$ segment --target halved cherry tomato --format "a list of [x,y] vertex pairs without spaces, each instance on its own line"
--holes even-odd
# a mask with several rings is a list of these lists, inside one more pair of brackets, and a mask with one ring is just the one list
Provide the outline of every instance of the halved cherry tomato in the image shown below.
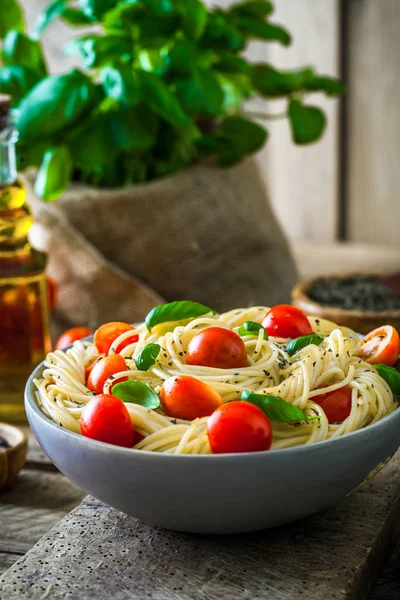
[[399,358],[400,350],[400,338],[398,333],[395,328],[389,325],[385,325],[370,332],[360,341],[360,349],[358,353],[358,356],[370,364],[378,364],[382,363],[392,367],[395,364]]
[[208,436],[210,445],[212,452],[216,454],[225,453],[234,453],[253,452],[269,450],[271,445],[273,432],[271,423],[268,418],[261,409],[250,403],[242,401],[233,401],[221,405],[211,416],[208,421]]
[[323,409],[330,424],[343,421],[350,415],[352,402],[351,403],[352,393],[352,389],[346,386],[336,390],[319,395],[313,398],[313,401]]
[[[124,358],[118,354],[114,354],[103,358],[96,363],[90,373],[87,382],[87,387],[98,394],[102,394],[105,381],[111,376],[119,372],[128,370]],[[129,377],[123,377],[118,380],[118,382],[126,381]]]
[[160,399],[166,414],[172,417],[190,420],[211,415],[216,408],[222,404],[222,399],[218,393],[201,381],[190,376],[182,375],[167,379],[162,385],[160,393]]
[[130,344],[135,343],[139,338],[135,328],[130,324],[122,322],[109,322],[99,327],[95,333],[94,338],[94,342],[99,352],[103,354],[108,354],[110,348],[115,339],[123,333],[130,331],[132,331],[132,335],[118,345],[115,352],[118,353],[124,348]]
[[262,325],[270,336],[294,339],[301,336],[312,334],[312,328],[305,314],[299,309],[290,305],[283,304],[281,305],[277,305],[271,308],[262,321]]
[[56,303],[57,295],[57,289],[56,284],[53,278],[49,277],[47,277],[47,287],[48,293],[49,309],[52,311]]
[[233,331],[219,327],[210,327],[196,334],[188,344],[186,359],[187,364],[225,369],[235,369],[245,367],[247,363],[247,353],[245,345],[242,339]]
[[80,424],[81,432],[83,436],[96,440],[124,447],[131,448],[134,443],[134,430],[129,413],[121,399],[109,394],[101,394],[90,400],[85,407],[82,413]]
[[55,349],[58,350],[62,349],[76,341],[84,338],[92,334],[92,330],[86,327],[76,327],[68,330],[63,333],[58,339],[55,345]]

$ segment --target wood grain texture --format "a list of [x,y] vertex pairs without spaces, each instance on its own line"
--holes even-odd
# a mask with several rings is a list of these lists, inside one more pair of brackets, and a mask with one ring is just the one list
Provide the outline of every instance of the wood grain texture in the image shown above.
[[148,526],[89,497],[60,523],[4,575],[0,585],[1,600],[38,600],[47,593],[52,600],[99,600],[112,598],[116,600],[142,600],[147,597],[157,600],[295,600],[303,598],[314,600],[365,599],[380,566],[390,541],[400,528],[400,453],[375,478],[336,507],[290,525],[259,533],[233,536],[197,536],[175,533]]
[[397,165],[400,152],[400,114],[398,109],[400,88],[399,71],[400,41],[399,33],[400,23],[400,2],[396,0],[351,0],[346,3],[349,43],[348,119],[349,123],[348,142],[348,188],[349,216],[348,233],[351,240],[392,244],[397,248],[400,262],[400,241],[398,231],[398,224],[400,220],[400,203],[398,199],[400,184],[400,170]]
[[[297,146],[292,142],[288,119],[264,122],[271,133],[268,143],[258,156],[265,175],[274,209],[286,233],[291,239],[327,242],[336,239],[338,230],[339,158],[338,137],[339,101],[328,99],[321,94],[315,94],[305,101],[323,108],[329,122],[322,138],[318,143],[307,146]],[[277,68],[289,69],[312,64],[321,73],[339,77],[339,0],[280,0],[275,3],[277,9],[272,19],[288,28],[293,37],[293,44],[288,49],[277,44],[262,45],[256,44],[250,50],[250,56],[254,61],[268,60]],[[249,108],[275,114],[286,110],[286,102],[282,101],[252,103]]]

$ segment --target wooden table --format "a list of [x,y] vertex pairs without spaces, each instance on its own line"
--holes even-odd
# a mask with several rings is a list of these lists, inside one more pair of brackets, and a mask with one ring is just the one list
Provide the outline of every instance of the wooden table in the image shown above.
[[[30,445],[27,463],[19,478],[11,488],[0,493],[0,575],[4,572],[28,551],[43,536],[83,499],[85,493],[59,473],[42,452],[29,431]],[[394,600],[400,598],[400,540],[399,540],[375,585],[369,600]],[[114,511],[108,516],[106,511],[102,510],[97,526],[102,535],[109,535],[110,518],[116,530],[107,541],[109,544],[118,533],[118,521],[123,529],[125,520],[132,526],[156,544],[158,538],[173,536],[169,533],[164,534],[162,530],[145,526]],[[71,515],[70,519],[77,521],[76,529],[83,527],[86,520],[101,507],[92,499],[90,499]],[[189,566],[192,559],[189,550],[193,540],[193,546],[202,544],[199,536],[184,536],[180,541],[181,552],[185,551]],[[190,594],[180,595],[178,586],[176,592],[167,592],[156,597],[165,600],[178,600],[182,597],[191,598]],[[112,572],[113,566],[112,546],[107,546],[111,549],[107,561],[107,569]],[[77,592],[70,597],[76,600],[84,600],[87,596]],[[131,544],[141,544],[140,539],[135,541],[140,536],[133,532]],[[247,594],[239,591],[234,600],[249,598]],[[282,540],[291,536],[291,531],[287,529],[282,534]],[[73,574],[60,573],[72,582],[74,578]],[[132,596],[128,593],[124,598],[141,598],[132,592]],[[298,526],[294,523],[292,531],[295,539]],[[164,556],[159,559],[159,567],[168,568],[163,564]],[[256,533],[253,551],[257,554],[256,544],[258,539]],[[271,538],[280,541],[279,530],[273,530],[279,533]],[[49,587],[49,594],[44,593],[43,597],[52,598]],[[400,462],[399,454],[396,468],[398,473]],[[211,540],[210,547],[220,545]],[[220,555],[223,549],[221,544],[217,549]],[[295,595],[287,600],[296,600],[299,596]],[[232,539],[232,548],[239,542]],[[146,558],[142,557],[143,564],[147,567]],[[261,594],[259,600],[269,597]],[[60,530],[55,537],[60,540]],[[35,565],[30,564],[30,574]],[[193,570],[194,586],[196,574]],[[106,594],[100,598],[109,598]],[[196,590],[194,597],[199,597]],[[329,548],[327,554],[329,564]],[[108,533],[105,532],[108,523]]]

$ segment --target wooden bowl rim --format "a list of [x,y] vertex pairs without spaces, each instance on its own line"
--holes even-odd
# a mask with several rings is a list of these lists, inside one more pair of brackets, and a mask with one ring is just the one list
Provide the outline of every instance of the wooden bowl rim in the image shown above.
[[334,312],[339,315],[361,319],[369,318],[374,319],[381,318],[400,319],[400,309],[387,310],[383,311],[366,311],[345,309],[329,305],[322,304],[311,299],[308,295],[308,291],[312,285],[319,281],[329,279],[341,279],[363,275],[366,276],[373,276],[382,277],[380,273],[364,271],[341,272],[336,274],[325,275],[321,275],[296,284],[292,291],[293,300],[301,300],[318,309],[327,312]]
[[[10,448],[0,448],[0,452],[4,452],[9,453],[13,452],[14,453],[16,449],[21,449],[27,445],[27,437],[25,433],[21,429],[17,427],[4,422],[0,422],[0,436],[4,437],[10,444]],[[16,444],[11,444],[11,441],[7,438],[7,433],[11,433],[19,438]]]

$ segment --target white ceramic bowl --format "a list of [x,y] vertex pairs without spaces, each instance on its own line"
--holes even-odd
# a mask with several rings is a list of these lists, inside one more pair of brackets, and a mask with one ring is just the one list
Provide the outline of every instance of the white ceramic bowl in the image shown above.
[[44,416],[37,405],[33,380],[42,376],[43,366],[39,365],[27,383],[25,398],[26,412],[32,429],[41,447],[61,472],[84,490],[113,507],[148,523],[179,531],[198,533],[233,533],[259,530],[305,517],[337,502],[357,487],[377,465],[393,455],[400,444],[400,408],[374,425],[339,438],[302,447],[246,454],[206,455],[172,455],[127,449],[91,440],[60,427]]

